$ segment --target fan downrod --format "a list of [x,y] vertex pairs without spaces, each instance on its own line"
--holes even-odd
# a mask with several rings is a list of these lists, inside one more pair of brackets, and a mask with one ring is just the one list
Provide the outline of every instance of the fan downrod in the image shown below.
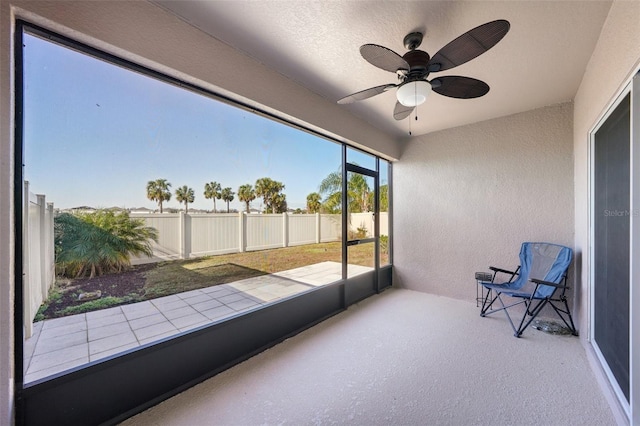
[[404,38],[403,42],[406,49],[410,50],[414,50],[418,48],[421,44],[423,39],[423,33],[419,32],[414,32],[407,34]]

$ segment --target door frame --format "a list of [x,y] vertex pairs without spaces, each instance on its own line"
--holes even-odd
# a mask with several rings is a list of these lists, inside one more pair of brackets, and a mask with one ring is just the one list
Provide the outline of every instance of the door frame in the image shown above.
[[[634,351],[634,342],[640,342],[640,314],[634,314],[635,310],[640,309],[640,242],[640,124],[640,74],[637,69],[608,105],[589,133],[588,166],[589,170],[588,191],[589,211],[588,224],[589,228],[588,261],[588,295],[589,299],[587,316],[589,325],[587,339],[593,349],[597,359],[620,405],[631,424],[640,424],[640,366],[640,350]],[[629,283],[630,287],[629,300],[629,401],[624,395],[595,340],[595,278],[595,204],[594,200],[595,182],[595,135],[628,94],[630,97],[630,149],[629,153],[630,169],[630,210]]]
[[[380,293],[380,282],[379,278],[380,268],[379,257],[380,253],[379,240],[379,167],[380,165],[379,158],[376,157],[375,163],[376,171],[348,162],[346,157],[348,148],[344,146],[343,150],[342,197],[342,276],[345,281],[344,292],[345,307],[357,302],[376,293]],[[349,223],[348,196],[347,190],[348,180],[348,176],[350,172],[360,174],[374,179],[374,237],[349,240]],[[354,277],[348,277],[347,271],[348,263],[348,248],[360,244],[364,244],[368,243],[374,243],[374,270]]]

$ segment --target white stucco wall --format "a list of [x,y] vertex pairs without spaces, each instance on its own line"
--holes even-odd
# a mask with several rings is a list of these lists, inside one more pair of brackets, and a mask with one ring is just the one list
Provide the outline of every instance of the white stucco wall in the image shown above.
[[[575,206],[575,248],[582,253],[582,262],[577,272],[578,282],[583,295],[577,312],[581,324],[588,324],[589,290],[589,225],[588,221],[589,205],[589,132],[606,111],[610,104],[640,66],[640,1],[614,1],[575,98],[574,105]],[[588,338],[588,333],[582,333],[582,339]]]
[[396,283],[402,287],[465,300],[474,300],[476,296],[474,271],[486,271],[489,265],[514,269],[518,264],[518,254],[522,241],[544,241],[573,246],[573,210],[572,103],[557,105],[426,135],[408,143],[399,162],[394,165],[394,259]]

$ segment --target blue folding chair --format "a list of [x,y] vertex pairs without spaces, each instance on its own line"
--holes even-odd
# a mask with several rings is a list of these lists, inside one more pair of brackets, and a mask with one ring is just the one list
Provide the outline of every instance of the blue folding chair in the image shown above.
[[[567,282],[567,271],[572,259],[572,248],[554,244],[537,242],[526,242],[522,244],[520,255],[520,266],[514,271],[493,267],[489,268],[494,272],[491,281],[480,281],[483,289],[481,316],[483,317],[500,311],[504,311],[516,337],[520,337],[525,330],[542,310],[547,305],[551,306],[571,333],[577,336],[577,331],[574,325],[565,294],[568,289]],[[521,304],[525,305],[525,311],[517,328],[512,320],[508,310]],[[505,282],[496,282],[497,274],[506,274],[510,278]],[[508,300],[506,305],[503,296],[507,296],[518,300],[514,302]],[[494,309],[496,301],[501,305]]]

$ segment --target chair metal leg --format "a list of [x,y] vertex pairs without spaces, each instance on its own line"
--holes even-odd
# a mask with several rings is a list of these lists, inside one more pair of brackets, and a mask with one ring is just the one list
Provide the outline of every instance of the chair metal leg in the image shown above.
[[492,295],[492,289],[486,289],[487,292],[485,296],[483,296],[483,301],[480,314],[481,317],[484,317],[498,297],[500,293],[496,292],[496,297],[495,297],[488,303],[487,303],[491,297]]
[[[531,311],[529,306],[533,303],[530,299],[528,304],[526,300],[524,301],[527,306],[527,308],[524,313],[521,321],[517,331],[514,336],[519,338],[525,330],[549,301],[548,299],[541,299],[535,306]],[[523,324],[528,314],[531,317],[523,327]]]
[[[561,309],[555,305],[551,300],[550,305],[555,311],[565,325],[571,332],[573,336],[578,336],[578,333],[575,327],[568,305],[566,298],[562,296],[561,300],[565,306],[565,310]],[[562,314],[565,314],[568,318],[569,322],[568,322]]]

